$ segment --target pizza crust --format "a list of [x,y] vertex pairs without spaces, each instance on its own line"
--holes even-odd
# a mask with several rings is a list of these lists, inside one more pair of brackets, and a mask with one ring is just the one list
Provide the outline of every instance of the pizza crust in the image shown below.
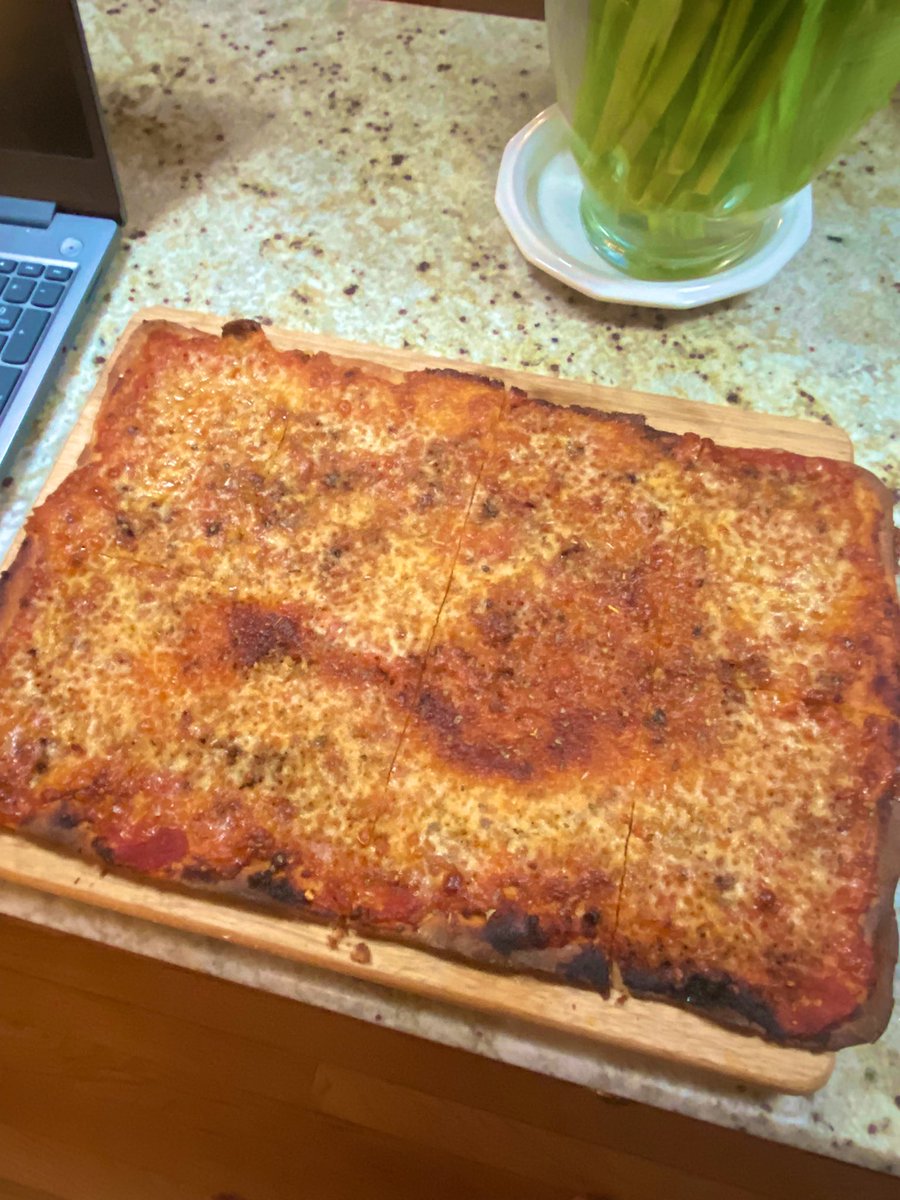
[[[893,970],[897,960],[897,924],[893,901],[900,853],[900,805],[885,797],[886,826],[880,900],[868,917],[876,952],[877,980],[868,1001],[849,1021],[811,1037],[788,1036],[780,1029],[771,1011],[751,990],[726,974],[716,978],[694,975],[685,987],[670,974],[629,968],[611,957],[604,943],[574,935],[564,947],[544,947],[537,919],[513,908],[491,919],[481,915],[465,919],[450,914],[430,915],[414,929],[339,915],[308,901],[282,872],[260,863],[230,879],[205,877],[185,871],[154,882],[229,903],[234,902],[332,927],[342,934],[396,941],[504,973],[513,972],[551,979],[609,998],[612,986],[628,997],[686,1007],[734,1031],[761,1037],[775,1044],[815,1051],[833,1051],[879,1039],[892,1015]],[[114,856],[83,824],[72,822],[65,807],[47,810],[22,830],[28,837],[89,860],[124,877],[143,882],[147,875],[116,863]]]
[[37,548],[33,540],[26,538],[21,545],[17,554],[10,567],[0,573],[0,643],[7,636],[18,613],[21,602],[28,592],[31,586],[38,554]]
[[[888,1026],[893,1010],[893,976],[898,957],[898,925],[895,900],[900,872],[900,763],[893,782],[879,799],[878,806],[880,821],[876,900],[865,921],[865,934],[873,943],[876,969],[876,982],[868,1001],[856,1016],[828,1035],[827,1048],[835,1050],[856,1044],[875,1042]],[[896,534],[892,514],[893,496],[890,490],[870,472],[860,469],[861,476],[871,489],[884,518],[878,529],[878,546],[896,611],[897,605],[896,574],[898,564]],[[897,658],[900,649],[897,645],[894,663],[886,666],[888,702],[896,720],[900,723],[900,677]],[[897,750],[900,754],[900,727],[896,731]],[[895,621],[900,621],[895,611]]]
[[879,808],[881,816],[880,847],[878,866],[877,899],[866,918],[865,931],[874,946],[876,982],[867,1002],[853,1018],[828,1033],[826,1047],[835,1050],[856,1044],[876,1041],[888,1026],[893,1010],[893,978],[898,956],[898,930],[895,897],[900,869],[900,797],[896,787],[881,798]]
[[[884,806],[890,826],[883,863],[883,889],[878,907],[869,914],[877,956],[877,981],[869,1000],[849,1021],[811,1037],[787,1036],[765,1004],[739,981],[724,974],[716,978],[693,975],[685,986],[671,974],[629,968],[611,958],[603,942],[573,935],[565,946],[544,946],[538,920],[512,907],[504,913],[466,918],[445,914],[428,916],[415,929],[340,915],[307,901],[282,872],[260,863],[229,880],[186,873],[155,880],[160,884],[226,902],[246,903],[270,912],[310,920],[349,935],[396,941],[504,973],[514,972],[557,981],[609,997],[613,985],[626,996],[688,1008],[736,1032],[759,1036],[775,1044],[815,1051],[832,1051],[879,1039],[892,1014],[892,982],[897,953],[897,926],[893,900],[900,835],[896,801]],[[65,808],[47,811],[23,830],[30,838],[90,860],[122,876],[140,881],[146,876],[116,862],[113,854],[82,824],[72,824]]]
[[[610,960],[605,948],[599,941],[580,937],[561,947],[546,947],[536,921],[530,922],[527,914],[512,908],[491,917],[481,916],[430,915],[413,929],[338,915],[307,900],[283,872],[261,863],[245,869],[229,880],[186,871],[154,880],[155,884],[230,904],[249,905],[275,914],[300,918],[333,928],[339,934],[395,941],[505,973],[527,973],[564,982],[609,997],[611,984]],[[117,862],[111,850],[83,822],[73,821],[67,809],[63,806],[43,811],[20,831],[38,844],[55,846],[60,852],[93,862],[105,870],[140,883],[147,875]]]

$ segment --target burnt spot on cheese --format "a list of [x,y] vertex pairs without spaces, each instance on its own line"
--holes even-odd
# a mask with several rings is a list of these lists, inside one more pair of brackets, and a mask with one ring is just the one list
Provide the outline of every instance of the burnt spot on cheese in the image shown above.
[[107,839],[101,836],[95,836],[91,842],[91,847],[99,859],[105,864],[111,866],[115,864],[115,855],[113,850]]
[[454,468],[456,444],[444,437],[434,437],[429,439],[424,451],[424,462],[417,474],[429,479],[434,483],[448,475]]
[[243,764],[243,771],[237,783],[237,787],[240,791],[256,788],[262,785],[279,787],[290,757],[286,751],[269,748],[264,748],[249,755]]
[[504,647],[512,641],[519,629],[519,613],[523,604],[515,598],[495,599],[488,598],[484,603],[483,607],[474,611],[471,616],[472,623],[480,633],[484,642],[490,647]]
[[[885,729],[882,722],[876,717],[871,714],[865,718],[864,727],[866,734],[874,739],[880,736],[884,737],[890,754],[896,759],[900,754],[900,722],[894,721]],[[889,784],[886,789],[886,794],[891,794],[891,788]]]
[[581,917],[582,930],[586,936],[591,936],[602,922],[602,913],[597,909],[592,907],[585,910]]
[[567,982],[590,987],[604,995],[608,994],[610,986],[610,976],[609,961],[602,949],[594,945],[588,945],[580,949],[577,954],[559,967],[558,971]]
[[809,689],[802,694],[801,701],[810,709],[814,710],[841,703],[843,698],[842,690],[817,687]]
[[300,906],[308,906],[310,902],[302,891],[294,887],[289,878],[278,870],[271,867],[247,875],[247,883],[252,890],[261,893],[278,903]]
[[772,668],[769,656],[760,651],[755,651],[738,661],[737,667],[749,684],[755,688],[761,688],[768,687],[772,680]]
[[76,827],[83,822],[85,818],[83,813],[78,810],[67,800],[62,800],[54,812],[52,820],[54,824],[59,828],[68,830]]
[[263,608],[251,603],[236,603],[231,606],[228,616],[228,629],[231,647],[238,665],[247,668],[267,658],[286,656],[299,653],[301,645],[300,631],[294,621],[285,614]]
[[546,747],[550,762],[555,769],[563,769],[589,762],[594,745],[597,714],[587,709],[567,709],[562,712],[553,714],[550,721],[551,737]]
[[415,710],[418,717],[437,738],[442,756],[480,775],[495,775],[521,781],[530,779],[534,771],[532,764],[506,744],[484,738],[480,739],[470,738],[465,714],[436,690],[426,689],[419,695]]
[[416,703],[416,711],[420,717],[446,736],[458,725],[462,722],[462,714],[444,698],[435,691],[429,689],[421,691]]
[[484,929],[484,936],[489,945],[499,954],[507,956],[516,951],[543,949],[548,946],[548,939],[541,927],[540,919],[536,914],[526,913],[514,907],[498,908],[487,920]]
[[50,765],[51,755],[51,744],[48,738],[44,737],[37,738],[36,755],[32,767],[33,772],[38,775],[45,773],[48,769]]
[[211,885],[220,882],[223,877],[222,872],[209,865],[201,863],[186,864],[181,871],[181,879],[186,883]]
[[123,513],[119,512],[115,514],[116,535],[116,539],[118,543],[133,541],[136,536],[133,526],[127,517]]

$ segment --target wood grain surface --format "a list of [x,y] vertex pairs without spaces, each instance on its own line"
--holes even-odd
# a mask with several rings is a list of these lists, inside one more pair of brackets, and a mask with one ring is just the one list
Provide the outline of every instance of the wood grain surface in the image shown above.
[[898,1200],[896,1177],[604,1093],[299,1002],[0,916],[0,1200],[412,1200],[777,1200]]
[[[327,927],[233,904],[208,893],[189,893],[127,878],[9,833],[0,835],[0,877],[47,892],[176,928],[217,937],[295,960],[469,1008],[505,1016],[521,1025],[549,1027],[596,1042],[785,1092],[810,1093],[825,1084],[833,1068],[835,1056],[773,1046],[757,1038],[725,1030],[694,1013],[659,1003],[614,996],[608,1001],[593,993],[524,975],[495,973],[387,940],[368,940],[372,961],[361,963],[351,956],[359,939],[351,935],[336,944]],[[576,403],[606,410],[645,414],[651,426],[676,432],[693,431],[728,445],[786,449],[850,461],[853,449],[846,434],[833,426],[671,398],[542,377],[508,369],[433,358],[419,353],[351,343],[328,336],[267,329],[266,334],[280,347],[326,352],[346,362],[377,363],[389,373],[427,366],[473,370],[557,403]],[[72,470],[88,440],[106,384],[117,368],[114,352],[63,449],[38,500],[47,497]],[[155,307],[136,313],[125,330],[116,351],[143,320],[166,319],[214,333],[222,329],[221,317]],[[18,546],[14,544],[3,566],[10,564]]]

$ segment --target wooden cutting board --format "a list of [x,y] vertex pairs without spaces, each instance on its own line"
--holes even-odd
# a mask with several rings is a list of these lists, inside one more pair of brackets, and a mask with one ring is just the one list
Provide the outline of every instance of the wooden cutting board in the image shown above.
[[[0,878],[143,919],[263,950],[283,957],[513,1020],[523,1031],[528,1025],[548,1027],[595,1042],[781,1091],[806,1093],[823,1086],[833,1069],[834,1056],[772,1046],[759,1039],[725,1030],[692,1012],[657,1003],[614,996],[608,1001],[593,993],[528,976],[488,971],[394,942],[369,939],[370,962],[359,962],[352,956],[360,938],[349,936],[335,946],[329,928],[244,907],[210,896],[160,886],[109,873],[92,864],[34,843],[6,832],[0,835]],[[666,397],[547,378],[519,371],[429,357],[419,353],[347,342],[332,337],[269,328],[266,334],[280,347],[327,352],[340,360],[381,364],[389,373],[430,366],[475,370],[557,403],[580,403],[605,410],[644,414],[651,425],[674,432],[694,431],[732,446],[788,449],[805,454],[852,460],[852,446],[846,434],[834,426]],[[223,318],[164,308],[151,308],[138,313],[131,319],[62,451],[38,500],[46,498],[74,467],[90,433],[120,346],[143,320],[166,319],[218,334]],[[8,566],[18,548],[15,544],[3,565]]]

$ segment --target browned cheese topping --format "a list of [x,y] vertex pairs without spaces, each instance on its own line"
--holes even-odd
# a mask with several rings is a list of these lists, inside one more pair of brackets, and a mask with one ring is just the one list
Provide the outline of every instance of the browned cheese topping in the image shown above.
[[26,542],[0,593],[0,822],[77,844],[111,864],[186,883],[232,883],[260,897],[485,958],[549,969],[605,991],[613,962],[629,988],[745,1018],[777,1040],[820,1040],[864,1009],[876,986],[878,926],[886,888],[884,848],[898,760],[898,611],[883,550],[885,506],[876,484],[854,466],[779,452],[723,449],[699,438],[658,433],[636,419],[554,406],[454,372],[401,374],[278,349],[248,322],[218,338],[150,324],[125,348],[81,465],[30,519]]

